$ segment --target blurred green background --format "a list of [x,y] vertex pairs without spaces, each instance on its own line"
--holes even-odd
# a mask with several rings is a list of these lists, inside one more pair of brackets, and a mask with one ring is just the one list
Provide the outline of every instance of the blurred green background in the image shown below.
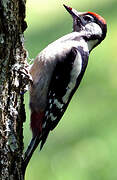
[[[93,51],[90,56],[88,67],[83,80],[78,90],[75,94],[67,110],[59,124],[53,132],[49,136],[43,149],[39,154],[39,147],[32,158],[27,169],[26,176],[26,180],[101,180],[117,180],[117,105],[117,0],[77,0],[64,0],[66,1],[58,0],[27,0],[27,5],[26,20],[28,24],[28,27],[25,33],[25,46],[28,51],[30,59],[34,58],[46,45],[67,33],[71,32],[72,28],[72,20],[70,16],[63,7],[62,4],[64,3],[80,11],[93,11],[98,13],[106,19],[108,26],[108,31],[106,39],[95,49]],[[25,148],[26,148],[31,138],[31,133],[29,125],[30,119],[30,113],[28,103],[29,101],[28,92],[25,96],[25,100],[27,115],[27,120],[24,126],[24,132]]]

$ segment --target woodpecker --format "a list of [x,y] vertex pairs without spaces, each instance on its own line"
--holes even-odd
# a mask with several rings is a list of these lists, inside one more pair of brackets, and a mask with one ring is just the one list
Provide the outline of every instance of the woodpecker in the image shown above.
[[26,167],[33,153],[37,147],[40,142],[40,148],[41,150],[48,136],[49,132],[55,128],[62,117],[72,97],[79,86],[85,72],[88,62],[89,55],[92,49],[102,42],[106,36],[107,28],[106,21],[99,15],[95,13],[91,12],[79,12],[72,8],[64,5],[65,9],[69,12],[72,17],[73,21],[73,32],[66,35],[57,40],[50,44],[43,50],[39,54],[36,58],[33,65],[31,66],[30,73],[32,77],[33,82],[30,89],[30,101],[31,117],[31,121],[30,125],[32,130],[32,139],[25,154],[24,159],[25,168]]

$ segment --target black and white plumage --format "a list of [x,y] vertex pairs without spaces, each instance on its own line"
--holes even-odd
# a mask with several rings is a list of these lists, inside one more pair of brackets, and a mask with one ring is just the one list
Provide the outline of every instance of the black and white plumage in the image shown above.
[[102,17],[97,14],[91,12],[81,13],[77,12],[76,10],[71,8],[64,5],[67,11],[72,15],[73,21],[73,32],[64,36],[47,46],[36,58],[30,70],[30,73],[32,77],[33,81],[30,91],[30,97],[31,119],[31,126],[33,137],[29,146],[25,154],[24,161],[24,167],[26,167],[34,151],[40,142],[41,143],[40,148],[42,148],[50,131],[54,129],[60,120],[64,113],[72,97],[79,85],[81,81],[87,66],[89,54],[93,48],[97,46],[104,39],[106,35],[106,22]]

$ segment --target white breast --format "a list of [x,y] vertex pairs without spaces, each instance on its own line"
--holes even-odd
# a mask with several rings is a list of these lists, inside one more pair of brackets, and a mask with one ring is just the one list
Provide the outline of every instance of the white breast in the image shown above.
[[64,95],[62,99],[64,103],[67,103],[68,100],[70,95],[76,84],[76,81],[81,71],[82,67],[82,59],[80,53],[77,53],[77,55],[74,62],[72,72],[71,70],[70,77],[70,81],[66,89],[66,94]]

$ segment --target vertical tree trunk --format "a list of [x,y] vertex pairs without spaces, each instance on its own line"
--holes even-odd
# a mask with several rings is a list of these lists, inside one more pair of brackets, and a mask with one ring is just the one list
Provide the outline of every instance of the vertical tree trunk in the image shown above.
[[26,28],[26,22],[24,21],[25,15],[25,0],[0,0],[0,180],[23,180],[22,164],[23,144],[23,123],[25,120],[25,111],[23,101],[23,93],[25,86],[28,82],[29,78],[26,70],[27,66],[26,61],[26,52],[23,46],[24,40],[23,33]]

